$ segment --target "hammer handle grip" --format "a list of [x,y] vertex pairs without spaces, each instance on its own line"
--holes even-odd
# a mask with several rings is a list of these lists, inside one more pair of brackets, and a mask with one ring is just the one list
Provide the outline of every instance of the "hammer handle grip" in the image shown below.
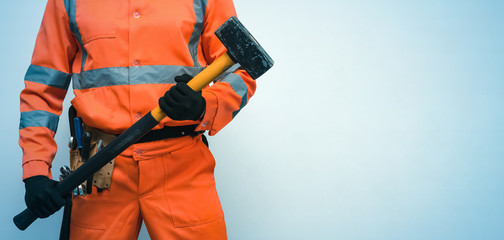
[[17,228],[21,230],[24,230],[29,226],[36,220],[37,220],[37,216],[35,216],[27,207],[26,209],[22,211],[22,212],[15,216],[13,220]]
[[[227,53],[224,53],[201,72],[190,80],[187,84],[189,87],[195,91],[199,91],[216,79],[219,76],[223,73],[229,68],[235,64],[235,63],[230,57]],[[158,105],[154,110],[151,111],[152,116],[159,122],[167,116],[165,114]]]

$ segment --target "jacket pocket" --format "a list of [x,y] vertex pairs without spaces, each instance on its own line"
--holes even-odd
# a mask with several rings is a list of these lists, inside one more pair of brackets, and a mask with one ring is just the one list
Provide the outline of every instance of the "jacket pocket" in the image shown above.
[[89,37],[85,40],[83,40],[83,44],[86,45],[91,42],[95,40],[104,39],[112,39],[116,38],[116,35],[112,33],[108,34],[102,34],[96,35]]
[[83,44],[86,44],[94,40],[105,38],[112,38],[116,36],[118,25],[118,12],[116,0],[83,0],[77,2],[76,17],[77,25],[82,38]]

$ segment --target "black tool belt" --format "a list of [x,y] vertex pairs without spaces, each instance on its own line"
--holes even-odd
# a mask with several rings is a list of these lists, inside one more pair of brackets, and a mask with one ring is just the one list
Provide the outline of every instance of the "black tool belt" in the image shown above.
[[204,132],[205,131],[195,131],[195,128],[199,125],[189,125],[185,126],[175,126],[177,127],[167,126],[158,130],[152,130],[145,135],[140,139],[136,142],[138,143],[142,143],[155,141],[162,140],[170,138],[176,138],[186,136],[195,136]]

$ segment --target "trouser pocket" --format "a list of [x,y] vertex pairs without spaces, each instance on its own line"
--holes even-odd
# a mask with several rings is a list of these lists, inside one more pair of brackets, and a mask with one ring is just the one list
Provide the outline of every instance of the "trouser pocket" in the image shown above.
[[167,200],[169,203],[175,228],[176,227],[186,227],[209,223],[223,216],[222,209],[215,186],[214,173],[215,161],[212,155],[200,138],[196,138],[194,143],[182,149],[164,154],[164,161],[165,174],[164,185]]

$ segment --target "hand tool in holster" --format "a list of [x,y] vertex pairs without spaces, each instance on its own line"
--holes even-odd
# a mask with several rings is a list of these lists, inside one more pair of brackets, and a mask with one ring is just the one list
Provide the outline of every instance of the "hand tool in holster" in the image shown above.
[[[85,162],[89,159],[91,146],[91,142],[92,136],[90,132],[88,131],[84,131],[82,139],[83,143],[81,154],[81,158],[83,162]],[[90,175],[87,180],[86,183],[86,194],[91,194],[92,192],[93,179],[93,175]]]
[[[273,61],[271,58],[236,17],[232,17],[216,30],[215,34],[227,49],[227,52],[223,54],[186,84],[195,91],[200,91],[232,66],[238,64],[254,79],[258,78],[273,66]],[[61,195],[63,195],[69,192],[133,144],[157,125],[167,116],[158,105],[156,108],[140,119],[124,132],[66,178],[56,186]],[[14,217],[13,221],[20,230],[25,229],[38,218],[28,209],[26,209]]]
[[[96,150],[95,154],[99,152],[104,146],[103,143],[103,139],[99,139],[97,143]],[[87,187],[89,183],[90,185],[90,181],[94,180],[93,179],[93,175],[92,175],[88,178]],[[103,189],[99,187],[95,187],[97,188],[97,192],[100,193],[104,190]],[[91,192],[91,188],[89,192],[88,194],[92,193]]]
[[68,145],[68,147],[72,150],[76,149],[77,145],[75,137],[75,132],[74,119],[77,115],[76,109],[71,105],[68,111],[68,115],[70,130],[70,137]]
[[82,156],[82,147],[83,129],[83,125],[82,121],[80,117],[74,117],[73,120],[75,132],[74,138],[75,138],[77,150],[78,148],[80,153]]
[[[81,118],[74,115],[73,120],[74,121],[70,121],[72,127],[73,126],[74,133],[72,134],[75,134],[71,137],[71,141],[73,140],[75,143],[71,145],[76,147],[72,148],[72,150],[78,149],[80,155],[82,160],[85,161],[84,158],[85,157],[86,161],[89,157],[89,153],[90,147],[91,136],[88,136],[89,132],[84,131],[84,123],[83,123]],[[86,194],[82,191],[87,189],[83,189],[82,184],[81,183],[75,190],[74,188],[74,194],[75,196],[80,195],[82,196]],[[74,108],[72,114],[76,114],[76,112]],[[85,142],[84,141],[85,136],[86,137]]]

